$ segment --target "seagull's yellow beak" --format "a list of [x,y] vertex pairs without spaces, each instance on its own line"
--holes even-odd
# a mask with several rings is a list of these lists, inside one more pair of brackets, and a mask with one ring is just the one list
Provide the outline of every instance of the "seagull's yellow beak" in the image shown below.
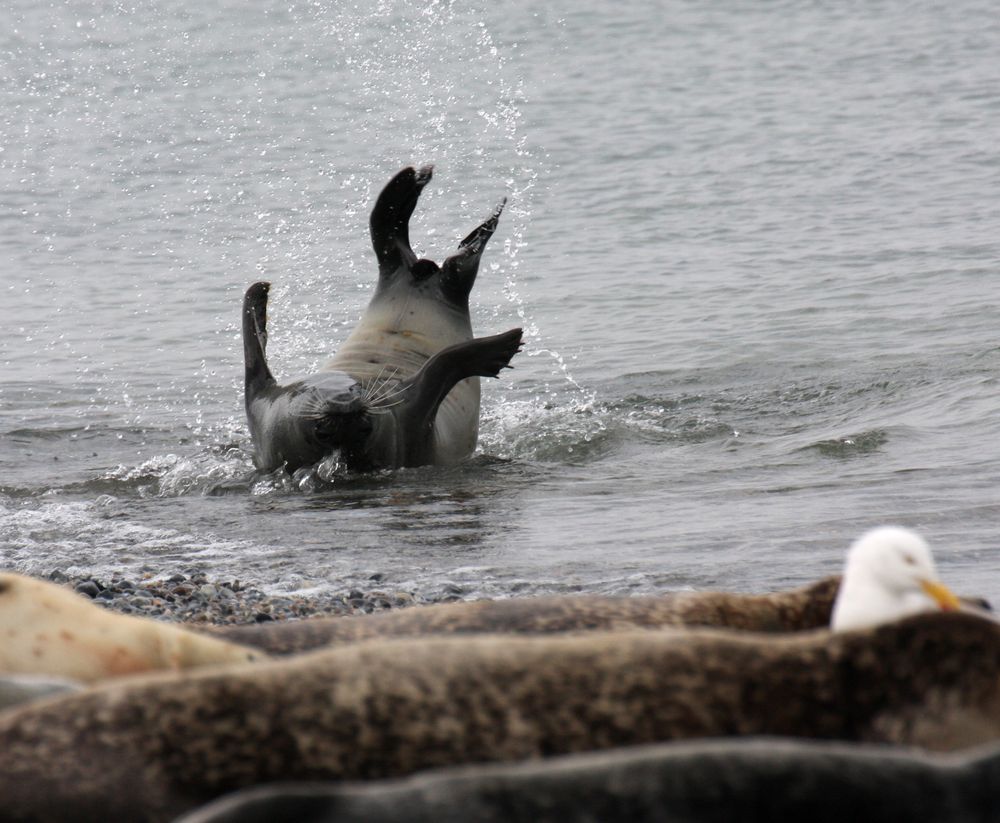
[[919,583],[924,592],[930,596],[943,611],[958,610],[960,606],[960,602],[956,595],[942,583],[925,579],[921,579]]

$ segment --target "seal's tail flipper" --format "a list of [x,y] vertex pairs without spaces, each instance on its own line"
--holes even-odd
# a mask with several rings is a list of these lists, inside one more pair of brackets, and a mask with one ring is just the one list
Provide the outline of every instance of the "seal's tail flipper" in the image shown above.
[[403,466],[417,466],[429,462],[427,458],[433,447],[431,431],[440,403],[459,381],[473,376],[498,377],[501,370],[510,367],[509,362],[522,347],[522,328],[516,328],[501,334],[475,339],[448,347],[431,357],[418,372],[404,384],[407,394],[404,418],[400,421],[405,431],[406,446]]
[[266,282],[256,282],[246,290],[243,305],[242,333],[244,346],[246,402],[249,404],[252,395],[264,387],[275,382],[266,360],[267,330],[267,306],[270,284]]
[[500,216],[506,203],[505,197],[494,210],[491,216],[460,242],[458,252],[445,260],[442,266],[442,287],[449,298],[456,302],[466,301],[477,276],[481,257],[487,243],[496,230]]
[[402,266],[411,267],[417,259],[411,248],[408,233],[408,225],[422,190],[431,179],[433,167],[428,165],[418,169],[407,167],[396,174],[384,188],[377,199],[370,217],[370,227],[372,242],[379,264],[381,276],[388,276],[394,273]]

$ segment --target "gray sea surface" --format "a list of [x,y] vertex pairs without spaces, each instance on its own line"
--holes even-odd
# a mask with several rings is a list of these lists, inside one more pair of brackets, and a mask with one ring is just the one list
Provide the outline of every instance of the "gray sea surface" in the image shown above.
[[[646,593],[680,589],[774,590],[839,571],[850,541],[870,526],[895,522],[919,529],[933,544],[943,578],[956,589],[1000,600],[1000,19],[994,4],[977,0],[753,3],[441,0],[156,2],[6,0],[0,22],[0,567],[33,573],[162,574],[186,567],[284,592],[378,586],[473,597],[558,592]],[[375,196],[392,174],[411,162],[436,165],[410,229],[416,252],[439,260],[506,195],[510,201],[472,294],[478,335],[524,325],[527,345],[500,381],[485,381],[480,452],[465,465],[349,476],[254,477],[242,402],[241,295],[253,280],[272,281],[270,363],[278,376],[299,375],[326,360],[353,327],[372,292],[377,271],[366,224]]]

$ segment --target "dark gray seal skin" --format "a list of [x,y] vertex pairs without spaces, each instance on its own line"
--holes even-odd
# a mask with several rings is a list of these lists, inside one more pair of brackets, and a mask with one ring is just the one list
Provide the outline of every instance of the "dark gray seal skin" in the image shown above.
[[417,466],[438,462],[439,432],[434,423],[441,403],[456,384],[471,376],[497,377],[521,347],[522,333],[519,328],[495,336],[473,339],[443,348],[425,360],[415,375],[403,380],[388,377],[365,384],[344,372],[325,370],[282,385],[275,380],[266,361],[267,328],[266,315],[269,283],[259,282],[251,285],[244,296],[243,333],[245,360],[245,406],[258,469],[267,472],[283,467],[290,472],[316,463],[339,449],[340,460],[352,471]]
[[[361,319],[324,369],[347,373],[360,382],[376,381],[386,376],[402,380],[412,377],[431,356],[443,348],[473,339],[469,308],[469,298],[486,244],[495,232],[505,201],[500,204],[486,220],[459,243],[458,251],[439,265],[428,259],[419,259],[410,246],[409,222],[422,191],[432,178],[432,166],[404,168],[391,179],[377,199],[370,218],[371,237],[379,268],[377,287]],[[443,401],[434,422],[435,438],[434,462],[444,464],[457,463],[473,453],[478,437],[480,393],[479,379],[473,376],[454,387]]]
[[827,627],[840,582],[839,576],[824,579],[801,588],[762,595],[752,595],[721,592],[687,592],[645,597],[557,596],[463,602],[414,607],[395,612],[248,625],[211,627],[204,630],[231,641],[280,655],[379,638],[478,633],[533,634],[694,626],[727,628],[761,632],[792,632]]
[[895,823],[919,820],[949,823],[995,820],[1000,804],[1000,748],[992,745],[963,755],[929,755],[894,747],[789,740],[781,738],[750,738],[646,745],[551,758],[540,762],[460,767],[425,773],[405,779],[343,784],[274,784],[237,792],[179,819],[175,823],[437,823],[584,823],[624,821],[631,823],[775,823],[779,821]]
[[39,675],[11,674],[1,674],[0,679],[0,711],[12,708],[22,704],[45,698],[81,690],[84,686],[79,682],[62,678]]
[[256,665],[242,665],[181,675],[141,677],[0,714],[0,797],[7,820],[165,820],[232,791],[265,782],[399,778],[422,770],[469,763],[506,762],[671,740],[761,735],[909,745],[934,750],[953,750],[1000,740],[1000,624],[971,614],[927,613],[865,631],[765,635],[709,629],[593,633],[575,636],[517,637],[491,635],[367,642]]

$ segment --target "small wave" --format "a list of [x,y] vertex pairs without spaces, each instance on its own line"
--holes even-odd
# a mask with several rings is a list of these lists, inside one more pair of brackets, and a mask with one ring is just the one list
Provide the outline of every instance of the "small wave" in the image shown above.
[[242,447],[234,445],[211,448],[189,456],[170,454],[153,457],[137,466],[120,465],[95,481],[95,486],[113,484],[122,491],[131,489],[141,497],[176,497],[193,494],[211,493],[219,486],[244,479],[253,471],[252,461]]
[[836,438],[826,439],[810,444],[802,449],[817,452],[823,456],[842,459],[862,456],[878,452],[889,440],[888,432],[882,428]]
[[189,562],[227,558],[238,552],[250,552],[253,548],[244,541],[222,540],[202,535],[197,537],[175,529],[141,524],[131,518],[132,503],[109,495],[101,495],[90,501],[45,500],[41,501],[18,501],[0,499],[0,566],[32,574],[47,573],[56,567],[69,573],[89,573],[94,570],[138,565],[140,571],[158,572],[162,570],[161,561]]
[[527,400],[508,401],[485,412],[483,416],[483,429],[480,439],[480,448],[492,456],[508,459],[522,459],[546,462],[583,462],[602,456],[610,446],[609,429],[601,408],[589,400],[577,404],[555,405],[540,398]]

